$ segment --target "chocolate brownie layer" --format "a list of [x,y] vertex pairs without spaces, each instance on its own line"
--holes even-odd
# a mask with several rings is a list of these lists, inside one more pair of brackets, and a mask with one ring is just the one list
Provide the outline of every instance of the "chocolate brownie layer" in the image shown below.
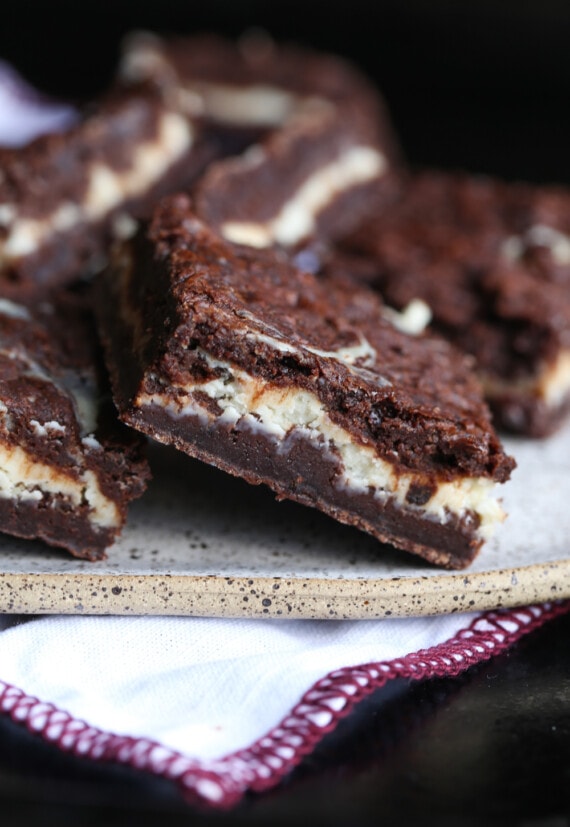
[[145,214],[158,197],[193,180],[210,155],[210,148],[200,139],[188,118],[166,104],[153,87],[138,86],[114,91],[85,113],[80,121],[64,133],[42,136],[23,148],[0,151],[0,284],[3,294],[15,298],[76,279],[83,271],[99,267],[112,231],[123,233],[130,230],[129,214]]
[[102,558],[124,523],[128,502],[143,492],[149,471],[141,452],[141,440],[117,422],[109,395],[100,381],[94,324],[77,297],[61,296],[34,309],[2,298],[0,307],[0,530],[24,538],[39,538],[50,544],[68,549],[73,555],[93,560]]
[[195,196],[199,214],[228,240],[261,248],[278,244],[292,247],[311,237],[332,237],[355,220],[365,206],[371,186],[385,177],[397,154],[384,104],[376,91],[358,71],[338,57],[313,52],[289,45],[276,45],[267,38],[249,37],[235,43],[217,37],[207,35],[163,41],[149,36],[130,39],[122,64],[123,77],[155,81],[191,113],[221,130],[243,134],[259,138],[242,155],[213,164],[200,183]]
[[404,334],[390,319],[405,327],[409,319],[385,308],[372,292],[339,279],[324,286],[312,275],[294,268],[283,254],[227,244],[196,218],[185,195],[166,199],[156,211],[149,231],[117,247],[112,263],[98,284],[99,321],[120,415],[129,425],[254,483],[267,483],[280,496],[318,507],[338,519],[371,532],[375,536],[445,566],[462,567],[470,561],[503,512],[493,496],[494,483],[506,481],[514,464],[501,449],[467,360],[440,339]]
[[426,172],[403,182],[371,213],[355,233],[349,234],[323,272],[351,272],[356,278],[376,287],[388,303],[403,309],[412,299],[421,298],[431,309],[435,329],[474,357],[498,425],[532,436],[543,436],[555,429],[570,409],[570,191],[559,188],[514,184],[468,175]]

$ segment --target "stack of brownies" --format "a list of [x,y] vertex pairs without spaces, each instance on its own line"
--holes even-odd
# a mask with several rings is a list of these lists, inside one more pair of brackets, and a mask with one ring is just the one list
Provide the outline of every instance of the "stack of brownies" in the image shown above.
[[207,35],[165,40],[143,34],[127,40],[112,90],[83,111],[74,126],[19,148],[0,150],[0,530],[22,537],[37,538],[88,559],[101,559],[122,529],[130,500],[142,494],[150,476],[144,455],[145,437],[164,442],[254,484],[265,483],[278,495],[317,509],[444,568],[465,568],[504,516],[495,488],[508,479],[515,463],[503,450],[494,426],[537,438],[553,432],[570,409],[570,191],[432,171],[412,173],[404,163],[380,95],[357,70],[339,58],[272,42],[259,34],[233,42]]

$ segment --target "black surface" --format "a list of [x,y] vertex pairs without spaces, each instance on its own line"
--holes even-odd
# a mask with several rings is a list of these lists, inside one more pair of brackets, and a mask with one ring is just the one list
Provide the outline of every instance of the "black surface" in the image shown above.
[[0,720],[0,802],[3,826],[19,827],[31,822],[44,825],[135,824],[146,827],[160,820],[173,827],[197,824],[283,824],[304,823],[338,825],[413,824],[512,824],[563,827],[570,812],[570,613],[551,622],[518,642],[511,650],[452,679],[439,679],[417,683],[402,681],[386,686],[361,703],[278,788],[261,795],[249,795],[243,803],[229,813],[211,814],[189,806],[171,783],[116,766],[95,764],[64,755],[10,721]]
[[415,163],[457,166],[514,177],[570,181],[568,89],[570,85],[570,3],[566,0],[373,0],[208,0],[191,3],[187,0],[156,0],[152,2],[84,0],[2,0],[2,24],[0,28],[0,55],[16,63],[31,80],[46,90],[74,97],[87,97],[105,86],[112,76],[121,38],[132,29],[185,32],[211,29],[235,36],[250,27],[263,27],[274,35],[342,54],[356,61],[380,85],[389,102],[408,157]]
[[[108,825],[279,824],[306,823],[339,825],[429,824],[448,825],[510,824],[562,827],[570,821],[570,616],[564,616],[519,642],[510,652],[457,678],[414,685],[401,682],[370,697],[278,788],[261,796],[251,796],[230,814],[206,815],[187,805],[172,785],[125,769],[90,764],[57,752],[9,721],[0,719],[0,820],[3,825]],[[121,0],[109,4],[93,0],[34,3],[29,0],[2,0],[0,55],[11,60],[45,90],[77,98],[92,94],[109,82],[121,35],[132,28],[191,31],[211,27],[234,35],[251,25],[263,25],[275,34],[339,52],[358,61],[384,90],[410,162],[496,173],[511,178],[570,183],[570,2],[433,0],[429,2],[300,2],[220,2],[194,3],[165,0],[144,5]]]

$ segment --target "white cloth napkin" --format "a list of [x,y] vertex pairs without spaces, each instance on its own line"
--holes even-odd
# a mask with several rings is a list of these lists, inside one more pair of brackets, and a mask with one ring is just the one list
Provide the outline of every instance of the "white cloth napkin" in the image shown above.
[[66,751],[97,760],[116,761],[175,780],[189,797],[215,807],[229,807],[248,790],[262,790],[278,783],[361,698],[394,677],[417,679],[454,674],[499,652],[549,618],[570,609],[570,602],[522,608],[518,610],[421,618],[348,621],[243,620],[159,617],[80,617],[58,616],[42,618],[0,617],[0,710]]
[[[58,747],[89,758],[127,764],[177,781],[185,792],[212,806],[228,807],[249,790],[261,790],[276,784],[361,698],[390,679],[452,675],[496,653],[550,617],[570,608],[570,603],[531,607],[511,612],[370,621],[325,621],[245,620],[156,617],[66,617],[26,618],[0,615],[0,710]],[[39,97],[5,64],[0,63],[0,145],[24,144],[37,134],[58,129],[73,121],[74,111]]]

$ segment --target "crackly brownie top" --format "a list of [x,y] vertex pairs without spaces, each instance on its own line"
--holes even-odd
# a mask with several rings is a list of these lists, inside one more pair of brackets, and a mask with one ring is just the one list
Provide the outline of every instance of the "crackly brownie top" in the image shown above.
[[206,382],[212,370],[201,354],[230,363],[265,381],[284,386],[295,385],[317,395],[333,419],[364,444],[373,445],[390,461],[448,478],[463,474],[506,479],[514,463],[504,454],[490,423],[488,411],[481,398],[479,386],[471,374],[469,361],[436,337],[406,335],[387,319],[387,310],[371,292],[337,276],[326,284],[291,265],[286,256],[274,251],[258,251],[225,243],[196,218],[186,195],[165,199],[156,211],[147,239],[139,238],[138,260],[145,262],[132,284],[131,306],[143,307],[140,329],[153,332],[141,338],[150,391],[157,375],[162,385],[182,385],[201,374]]
[[371,83],[348,61],[339,56],[311,50],[292,43],[277,44],[268,37],[245,36],[235,41],[213,33],[204,32],[193,36],[175,36],[163,39],[149,34],[131,36],[126,41],[121,71],[126,78],[141,79],[172,80],[172,71],[182,80],[246,87],[261,85],[290,91],[299,95],[317,95],[337,103],[349,103],[356,96],[375,97]]
[[129,169],[137,146],[140,142],[151,141],[156,137],[165,107],[161,97],[150,84],[141,84],[128,89],[116,87],[96,104],[86,108],[79,121],[62,133],[42,135],[24,147],[12,149],[0,149],[0,242],[2,238],[3,226],[9,223],[2,211],[16,209],[19,217],[39,217],[51,213],[62,204],[75,204],[80,203],[88,188],[90,171],[96,163],[117,172]]
[[362,279],[378,286],[387,301],[403,307],[412,298],[421,297],[432,309],[436,325],[465,349],[476,354],[480,365],[504,376],[522,374],[537,361],[549,361],[561,346],[570,347],[570,192],[559,187],[507,183],[483,177],[428,171],[402,181],[400,187],[392,190],[375,211],[340,245],[342,252],[364,257],[348,266],[346,259],[329,262],[328,270],[352,266]]
[[213,122],[245,127],[283,128],[291,119],[314,117],[316,108],[327,119],[326,114],[350,120],[354,130],[381,145],[386,156],[393,162],[398,161],[400,152],[381,93],[365,75],[349,61],[337,55],[312,50],[293,43],[277,43],[267,36],[245,35],[235,41],[207,32],[191,36],[161,38],[147,34],[136,34],[126,39],[119,75],[125,82],[151,81],[168,93],[185,90],[191,94],[172,95],[182,107]]
[[362,188],[383,176],[398,161],[399,153],[380,94],[356,68],[342,58],[252,36],[233,41],[214,35],[203,34],[190,37],[162,39],[143,34],[130,39],[126,46],[120,74],[124,82],[145,80],[156,83],[165,95],[208,126],[224,147],[229,133],[237,143],[233,149],[225,149],[231,157],[210,165],[194,194],[200,215],[228,240],[257,247],[278,244],[290,247],[312,236],[329,235],[332,214],[339,208],[338,224],[354,226],[363,209],[357,198],[348,208],[342,202],[348,191]]

